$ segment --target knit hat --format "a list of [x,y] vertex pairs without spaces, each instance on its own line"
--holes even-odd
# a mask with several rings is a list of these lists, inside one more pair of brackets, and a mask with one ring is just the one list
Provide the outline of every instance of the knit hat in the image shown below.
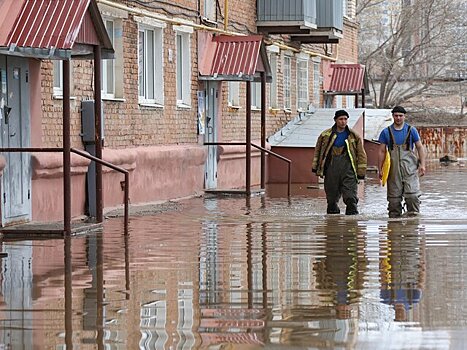
[[395,106],[392,110],[391,112],[392,114],[397,113],[401,113],[405,114],[407,113],[405,109],[401,106]]
[[335,121],[338,117],[343,116],[347,116],[345,117],[349,118],[349,115],[347,111],[343,110],[338,110],[335,112],[334,119]]

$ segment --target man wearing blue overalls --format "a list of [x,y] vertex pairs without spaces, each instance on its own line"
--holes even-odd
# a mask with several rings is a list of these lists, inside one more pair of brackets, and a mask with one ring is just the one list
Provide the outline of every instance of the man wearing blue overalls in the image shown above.
[[[406,211],[406,216],[417,216],[420,211],[420,193],[419,176],[425,175],[425,151],[416,128],[405,123],[406,110],[402,106],[397,106],[392,109],[393,124],[386,128],[380,133],[379,140],[381,144],[379,148],[378,166],[380,179],[382,179],[382,168],[387,148],[390,154],[391,162],[387,184],[387,196],[389,217],[394,218],[401,217],[403,213],[402,199],[405,199]],[[417,150],[418,156],[414,153],[414,145]]]

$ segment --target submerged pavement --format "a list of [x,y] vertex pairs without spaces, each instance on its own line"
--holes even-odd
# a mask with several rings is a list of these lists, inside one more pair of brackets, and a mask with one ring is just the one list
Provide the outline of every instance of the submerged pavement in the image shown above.
[[266,196],[194,198],[177,203],[172,210],[162,210],[155,215],[135,216],[131,218],[128,233],[123,232],[123,218],[109,218],[102,233],[63,239],[28,241],[3,241],[3,251],[9,255],[2,260],[0,316],[0,347],[15,349],[86,349],[361,349],[463,349],[467,343],[467,210],[466,168],[455,164],[444,167],[434,163],[422,181],[422,215],[415,219],[387,219],[385,189],[380,187],[376,179],[367,179],[360,189],[359,216],[325,215],[325,198],[323,189],[294,185],[291,199],[285,198],[285,186],[270,186]]

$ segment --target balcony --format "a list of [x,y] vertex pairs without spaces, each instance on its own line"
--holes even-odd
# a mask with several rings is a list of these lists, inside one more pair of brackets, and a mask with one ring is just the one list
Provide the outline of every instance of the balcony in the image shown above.
[[337,43],[342,36],[343,22],[343,0],[257,0],[257,23],[258,31],[267,34],[287,34],[291,35],[291,40],[303,43]]

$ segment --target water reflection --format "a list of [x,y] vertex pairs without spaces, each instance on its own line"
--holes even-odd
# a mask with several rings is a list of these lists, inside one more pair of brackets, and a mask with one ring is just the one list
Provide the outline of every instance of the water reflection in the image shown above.
[[[465,174],[444,169],[438,174],[457,187],[454,192],[443,191],[443,183],[432,173],[430,182],[425,184],[425,193],[436,194],[435,199],[426,198],[424,214],[418,219],[387,220],[384,196],[370,197],[382,189],[367,182],[360,215],[355,217],[322,215],[325,199],[302,195],[290,199],[262,197],[240,198],[197,198],[182,202],[183,210],[132,219],[126,235],[121,219],[107,220],[103,233],[52,240],[36,241],[4,240],[2,249],[9,254],[2,262],[0,312],[0,347],[15,349],[70,349],[91,348],[116,350],[131,349],[333,349],[337,348],[360,349],[457,349],[467,342],[467,272],[467,245],[465,213],[466,191],[460,187]],[[453,197],[456,201],[455,220],[440,219],[439,199],[449,202]]]
[[407,221],[389,221],[387,227],[387,241],[385,249],[386,253],[382,257],[380,262],[381,280],[381,299],[383,303],[391,305],[394,309],[395,313],[394,321],[419,321],[419,317],[414,314],[414,308],[421,300],[426,277],[425,252],[425,237],[423,227],[419,227],[418,220],[411,220]]

